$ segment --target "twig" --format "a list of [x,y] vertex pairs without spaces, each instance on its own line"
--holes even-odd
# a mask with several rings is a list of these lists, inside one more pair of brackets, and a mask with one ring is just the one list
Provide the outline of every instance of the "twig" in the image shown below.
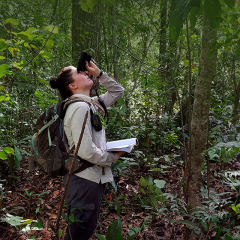
[[78,151],[81,143],[85,127],[88,116],[88,112],[86,112],[82,128],[78,143],[75,151],[74,156],[71,167],[67,176],[65,188],[64,193],[63,191],[61,202],[59,207],[57,219],[55,232],[56,234],[56,239],[58,239],[58,237],[59,223],[62,211],[64,200],[66,196],[67,191],[70,178],[70,177],[72,174],[75,163],[77,156]]

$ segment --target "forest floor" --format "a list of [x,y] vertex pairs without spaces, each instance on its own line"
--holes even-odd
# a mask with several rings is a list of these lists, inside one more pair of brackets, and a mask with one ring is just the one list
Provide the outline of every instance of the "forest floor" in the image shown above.
[[[121,213],[120,217],[122,226],[123,237],[127,238],[130,228],[144,226],[142,230],[135,239],[151,239],[158,240],[162,239],[171,240],[183,240],[184,225],[180,223],[171,223],[170,219],[181,220],[182,218],[169,210],[169,216],[160,215],[152,222],[152,210],[144,208],[138,203],[133,201],[132,191],[141,196],[139,179],[143,176],[146,180],[150,175],[155,179],[166,180],[166,184],[162,191],[177,194],[179,198],[183,199],[183,195],[180,189],[183,172],[183,167],[176,158],[169,162],[162,162],[166,170],[162,172],[149,172],[149,168],[145,165],[134,165],[129,167],[128,175],[121,175],[118,179],[118,190],[116,194],[106,188],[98,225],[91,240],[96,240],[95,232],[106,236],[108,227],[118,216],[115,207],[119,202],[121,205]],[[43,224],[42,230],[30,230],[25,232],[14,227],[4,222],[0,222],[0,240],[13,240],[17,239],[22,240],[31,238],[47,240],[56,238],[53,229],[55,228],[57,216],[57,210],[61,195],[64,190],[61,177],[52,178],[36,170],[30,173],[27,166],[27,159],[23,159],[20,168],[14,172],[14,177],[8,178],[4,186],[4,197],[0,206],[7,212],[15,216],[20,216],[24,219],[39,219]],[[230,189],[222,186],[211,174],[210,183],[210,187],[214,188],[216,192],[220,193]],[[239,162],[235,161],[225,167],[226,170],[239,170],[240,166]],[[211,173],[220,171],[219,165],[215,163],[211,165]],[[60,226],[64,233],[67,225],[65,220],[61,217]],[[29,193],[33,192],[31,198],[25,199],[22,195],[27,196],[26,195],[25,188]],[[41,196],[42,200],[38,200],[36,194],[47,192]],[[214,239],[214,233],[205,239]],[[170,209],[171,203],[166,202],[166,207]],[[231,197],[235,197],[237,193],[231,192]],[[66,213],[66,208],[64,208],[62,213]],[[119,200],[117,199],[121,196],[124,196]],[[4,213],[3,217],[7,216]]]

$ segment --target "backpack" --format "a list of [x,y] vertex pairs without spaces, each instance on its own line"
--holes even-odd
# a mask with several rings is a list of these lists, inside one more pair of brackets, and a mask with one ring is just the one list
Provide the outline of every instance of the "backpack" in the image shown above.
[[[73,158],[74,148],[70,150],[68,145],[67,138],[64,131],[63,120],[67,109],[65,105],[70,106],[68,105],[74,102],[81,101],[83,100],[70,100],[57,103],[53,105],[48,109],[40,115],[36,122],[36,133],[32,136],[31,145],[31,155],[28,160],[29,166],[29,170],[31,171],[38,167],[46,173],[51,176],[62,176],[66,174],[70,169],[72,162]],[[94,164],[83,159],[78,156],[75,162],[73,173],[81,172],[82,171],[89,167],[92,167]]]

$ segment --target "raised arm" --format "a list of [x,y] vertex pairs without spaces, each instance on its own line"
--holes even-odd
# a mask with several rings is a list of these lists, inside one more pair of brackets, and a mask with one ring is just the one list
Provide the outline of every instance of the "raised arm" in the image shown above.
[[[108,107],[112,105],[112,104],[116,102],[118,98],[122,96],[124,92],[124,88],[113,78],[108,76],[107,73],[103,73],[99,80],[103,85],[107,91],[104,95],[103,93],[100,97],[104,102],[107,108]],[[100,75],[100,71],[99,69],[94,63],[90,62],[89,67],[86,63],[86,68],[90,74],[95,75],[93,76],[97,77]],[[93,97],[92,100],[98,102],[97,97]]]

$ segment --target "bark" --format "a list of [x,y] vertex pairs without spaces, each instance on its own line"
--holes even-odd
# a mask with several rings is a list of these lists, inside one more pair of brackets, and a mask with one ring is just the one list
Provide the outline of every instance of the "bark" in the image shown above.
[[[210,31],[210,24],[205,14],[203,16],[202,43],[201,54],[200,58],[199,69],[195,90],[193,107],[191,127],[190,153],[191,159],[188,158],[187,163],[185,175],[185,184],[187,184],[187,190],[186,201],[190,208],[190,212],[196,210],[196,208],[201,206],[201,198],[200,189],[202,185],[201,171],[202,165],[202,153],[206,148],[208,133],[209,110],[210,106],[211,87],[214,76],[216,71],[217,51],[208,59],[209,53],[209,45],[210,41],[216,37],[216,29]],[[203,238],[202,234],[197,236],[193,230],[192,232],[188,232],[185,236],[185,239],[189,239],[194,240]]]
[[113,40],[114,44],[113,49],[113,59],[114,75],[114,79],[115,77],[118,81],[118,51],[117,47],[118,43],[117,28],[117,24],[116,19],[117,18],[116,13],[116,9],[114,5],[113,8]]
[[93,13],[89,13],[82,10],[78,0],[72,0],[72,53],[73,65],[77,66],[76,65],[78,61],[82,51],[87,51],[92,56],[95,61],[99,64],[100,58],[100,49],[101,35],[100,4],[96,5]]
[[57,16],[56,13],[59,1],[60,0],[55,0],[54,9],[51,19],[51,23],[53,23],[54,19],[58,17]]
[[235,124],[236,124],[238,116],[238,112],[237,111],[239,103],[240,95],[240,80],[237,85],[236,81],[235,70],[236,70],[235,67],[235,59],[233,62],[233,69],[232,73],[233,77],[234,87],[235,88],[234,91],[235,99],[234,103],[233,116],[232,123]]
[[108,45],[106,36],[106,32],[105,23],[103,20],[103,30],[104,40],[104,44],[105,58],[105,63],[107,67],[107,72],[109,72],[110,71],[109,66],[108,55],[107,53]]
[[168,0],[164,0],[161,5],[161,19],[160,23],[161,27],[160,32],[160,41],[159,54],[160,52],[159,58],[160,63],[161,61],[162,55],[165,54],[166,50],[166,35],[167,19],[167,10]]

